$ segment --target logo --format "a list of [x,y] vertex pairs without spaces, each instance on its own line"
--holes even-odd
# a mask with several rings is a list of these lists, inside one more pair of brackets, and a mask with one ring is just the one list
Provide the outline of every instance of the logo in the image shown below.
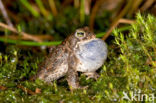
[[138,91],[133,91],[129,93],[129,96],[128,93],[124,92],[123,93],[124,97],[123,95],[122,99],[130,101],[154,101],[155,98],[154,93],[146,94],[147,93],[142,93],[141,90],[136,90]]

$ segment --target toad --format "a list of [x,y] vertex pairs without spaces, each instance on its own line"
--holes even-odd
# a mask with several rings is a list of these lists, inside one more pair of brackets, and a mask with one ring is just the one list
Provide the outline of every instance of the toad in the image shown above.
[[78,76],[78,72],[81,72],[88,76],[88,78],[93,78],[97,79],[98,75],[96,72],[103,64],[105,61],[107,57],[107,48],[106,44],[103,40],[96,38],[96,37],[93,32],[90,31],[88,27],[84,27],[84,28],[77,29],[74,33],[67,37],[61,44],[57,46],[53,49],[52,50],[47,58],[43,61],[43,65],[39,68],[39,70],[34,78],[36,79],[40,79],[46,82],[46,83],[50,83],[53,81],[65,76],[69,86],[71,90],[80,88],[84,88],[83,87],[79,85]]

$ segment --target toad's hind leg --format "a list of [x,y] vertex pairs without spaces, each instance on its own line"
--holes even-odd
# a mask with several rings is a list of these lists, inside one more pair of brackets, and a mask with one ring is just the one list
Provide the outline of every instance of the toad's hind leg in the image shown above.
[[44,73],[42,72],[38,77],[38,79],[40,79],[50,84],[51,84],[51,82],[58,79],[62,77],[67,73],[68,69],[68,65],[63,65],[63,64],[55,68],[53,68],[54,70],[49,69],[49,70],[44,69]]

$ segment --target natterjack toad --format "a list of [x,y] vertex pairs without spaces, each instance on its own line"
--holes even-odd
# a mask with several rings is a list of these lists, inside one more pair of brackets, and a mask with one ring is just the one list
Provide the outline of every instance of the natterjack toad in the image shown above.
[[55,80],[59,79],[61,77],[66,76],[66,78],[71,89],[81,88],[78,81],[78,73],[76,72],[81,72],[88,76],[90,78],[97,78],[97,75],[96,70],[100,68],[103,64],[107,57],[107,47],[104,41],[95,37],[94,33],[89,30],[88,27],[84,27],[84,28],[77,29],[73,34],[68,37],[59,45],[51,51],[48,57],[43,63],[45,63],[44,64],[39,70],[35,77],[35,79],[40,79],[48,83],[50,83]]

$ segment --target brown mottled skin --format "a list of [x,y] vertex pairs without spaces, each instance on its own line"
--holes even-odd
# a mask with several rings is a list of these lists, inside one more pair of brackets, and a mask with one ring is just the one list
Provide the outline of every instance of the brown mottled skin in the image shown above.
[[[79,38],[75,36],[75,33],[67,37],[62,44],[59,45],[54,49],[50,52],[50,54],[43,63],[44,63],[43,66],[40,67],[38,72],[34,78],[32,79],[37,79],[37,78],[42,80],[48,83],[50,83],[55,80],[59,79],[61,77],[66,75],[66,78],[70,87],[70,89],[82,88],[83,87],[79,86],[78,78],[78,74],[76,68],[75,68],[77,64],[80,61],[76,58],[75,53],[75,49],[79,49],[80,48],[75,45],[79,42],[82,42],[87,40],[94,39],[95,37],[95,36],[92,32],[88,31],[90,30],[86,27],[78,29],[75,31],[81,31],[85,32],[85,37],[83,38]],[[62,68],[61,66],[62,64]],[[67,69],[64,69],[65,68]]]

